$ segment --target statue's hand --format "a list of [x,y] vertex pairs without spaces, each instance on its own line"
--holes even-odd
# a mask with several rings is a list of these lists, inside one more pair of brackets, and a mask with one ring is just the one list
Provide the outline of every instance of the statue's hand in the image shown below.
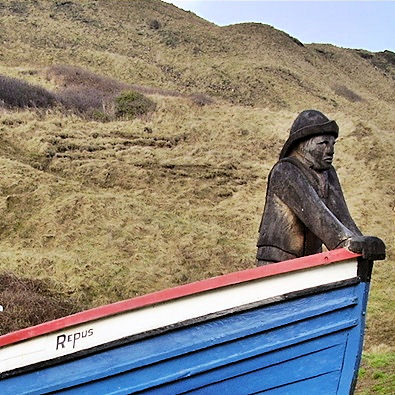
[[369,260],[381,260],[385,259],[385,245],[383,241],[379,238],[372,236],[356,236],[349,239],[346,244],[345,247],[349,249],[350,251],[362,254],[362,258]]

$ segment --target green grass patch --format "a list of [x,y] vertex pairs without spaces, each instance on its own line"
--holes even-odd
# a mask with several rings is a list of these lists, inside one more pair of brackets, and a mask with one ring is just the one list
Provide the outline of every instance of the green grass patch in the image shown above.
[[362,364],[359,373],[357,388],[355,394],[358,395],[391,395],[395,393],[395,352],[372,352],[363,354]]

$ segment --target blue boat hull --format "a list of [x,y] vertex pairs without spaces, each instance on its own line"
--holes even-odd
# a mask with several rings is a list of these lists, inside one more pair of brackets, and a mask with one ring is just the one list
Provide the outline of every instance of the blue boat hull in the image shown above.
[[369,282],[356,282],[326,291],[313,290],[311,294],[257,307],[253,307],[201,322],[130,342],[59,364],[3,379],[0,383],[0,394],[41,394],[54,391],[77,394],[128,394],[132,393],[165,394],[194,393],[201,394],[248,394],[263,393],[272,395],[297,394],[347,395],[352,392],[360,361]]

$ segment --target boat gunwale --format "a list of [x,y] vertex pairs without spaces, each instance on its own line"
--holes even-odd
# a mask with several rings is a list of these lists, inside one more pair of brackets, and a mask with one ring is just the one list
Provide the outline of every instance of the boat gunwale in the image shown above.
[[149,306],[216,289],[264,278],[326,265],[346,260],[357,258],[361,256],[346,249],[343,248],[335,250],[258,267],[231,273],[159,291],[125,300],[94,308],[71,315],[26,328],[0,336],[0,347],[6,346],[80,324],[100,319],[106,317]]

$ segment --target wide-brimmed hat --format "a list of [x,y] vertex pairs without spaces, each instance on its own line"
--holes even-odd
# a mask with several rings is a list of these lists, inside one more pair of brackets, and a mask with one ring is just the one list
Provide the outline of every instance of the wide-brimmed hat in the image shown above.
[[337,123],[333,120],[329,120],[322,112],[315,110],[305,110],[299,114],[293,123],[291,128],[289,137],[282,149],[280,155],[280,159],[281,159],[287,156],[297,143],[309,137],[325,134],[331,134],[338,138],[339,129]]

